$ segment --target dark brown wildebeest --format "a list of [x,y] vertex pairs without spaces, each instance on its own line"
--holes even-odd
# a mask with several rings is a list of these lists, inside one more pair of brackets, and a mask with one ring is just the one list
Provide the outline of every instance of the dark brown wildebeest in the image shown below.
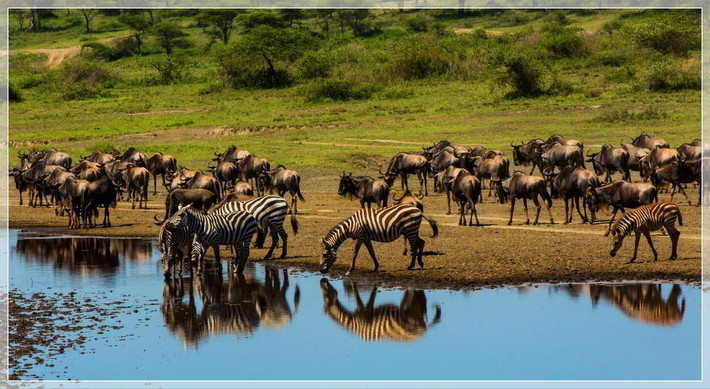
[[148,188],[150,176],[150,172],[145,168],[141,166],[136,166],[131,163],[130,162],[126,168],[118,171],[116,182],[123,182],[128,192],[128,198],[132,198],[132,208],[135,209],[135,200],[137,194],[139,197],[139,209],[142,208],[147,209],[148,195]]
[[643,132],[637,137],[632,139],[632,145],[642,148],[646,148],[652,151],[655,147],[664,148],[669,148],[668,142],[662,138],[654,136],[653,134],[650,136]]
[[680,159],[677,151],[673,149],[655,147],[651,152],[639,159],[639,162],[643,171],[648,171],[651,173],[655,170],[673,162],[676,162]]
[[625,212],[625,208],[635,208],[642,205],[658,202],[657,190],[653,185],[644,183],[631,183],[623,181],[617,181],[610,184],[596,188],[592,188],[586,196],[587,206],[592,210],[598,212],[603,207],[613,206],[613,213],[610,219],[608,229],[604,236],[607,236],[612,223],[618,210]]
[[[84,218],[88,218],[90,228],[92,227],[91,218],[91,214],[98,214],[98,207],[103,206],[104,212],[103,227],[111,227],[109,211],[109,207],[115,208],[117,199],[117,193],[121,186],[115,183],[102,171],[101,177],[97,180],[88,184],[82,193],[82,214]],[[86,221],[83,223],[86,225]]]
[[183,179],[179,186],[185,189],[204,189],[212,191],[215,195],[217,200],[221,200],[221,195],[222,191],[220,182],[214,177],[209,176],[199,171],[198,171],[188,180]]
[[163,184],[165,187],[167,192],[169,193],[173,190],[183,187],[185,183],[193,178],[198,171],[188,169],[181,166],[176,172],[170,173],[166,176],[167,183]]
[[[493,185],[490,184],[490,182],[500,181],[510,177],[509,168],[509,160],[504,156],[488,153],[489,157],[484,158],[480,156],[467,157],[465,164],[467,170],[477,177],[480,182],[486,179],[489,180],[489,191],[488,195],[490,198]],[[480,201],[483,202],[482,194],[479,190]]]
[[72,177],[68,177],[61,186],[54,187],[61,193],[62,203],[68,210],[69,223],[68,224],[69,229],[81,228],[80,221],[83,219],[82,214],[83,209],[82,204],[83,193],[86,187],[90,184],[88,181],[79,179]]
[[231,185],[233,184],[227,183],[225,186],[228,192],[233,193],[239,195],[244,195],[253,196],[254,192],[252,186],[248,182],[237,180],[236,184]]
[[262,173],[270,170],[270,163],[264,158],[254,156],[250,154],[237,162],[236,165],[238,169],[241,180],[249,182],[250,178],[253,182],[252,187],[257,189],[257,194],[263,194],[263,192],[259,190],[259,179]]
[[174,214],[179,208],[191,205],[196,208],[206,210],[210,209],[217,201],[216,195],[212,191],[204,189],[175,189],[166,196],[165,205],[165,215],[163,220],[159,220],[154,216],[155,220],[157,221],[156,225],[161,225]]
[[541,171],[540,167],[541,165],[541,153],[542,155],[541,147],[546,143],[541,139],[534,139],[526,143],[521,141],[521,145],[513,145],[511,141],[511,146],[513,149],[513,161],[515,166],[528,166],[532,164],[532,168],[529,174],[532,175],[536,166]]
[[446,175],[452,176],[456,176],[460,170],[461,171],[468,172],[462,168],[458,168],[451,166],[444,171],[437,173],[436,178],[439,182],[443,182],[438,186],[438,193],[445,192],[447,199],[447,215],[451,214],[450,204],[451,196],[451,182],[449,182],[444,186],[443,181]]
[[[433,155],[430,161],[429,177],[434,179],[434,191],[438,193],[438,186],[441,184],[437,177],[437,173],[443,172],[450,166],[461,168],[464,168],[464,160],[453,154],[458,151],[450,152],[447,150],[442,150]],[[460,149],[464,151],[460,154],[466,156],[465,149]]]
[[433,146],[427,147],[422,146],[423,152],[422,154],[428,159],[431,159],[435,154],[443,151],[447,151],[448,153],[453,154],[456,150],[462,153],[466,152],[467,148],[465,146],[456,144],[452,144],[448,141],[442,140],[437,143],[434,143]]
[[628,164],[629,156],[629,152],[622,147],[614,147],[610,144],[604,144],[602,147],[600,152],[591,154],[587,151],[587,156],[590,157],[586,162],[591,162],[595,173],[599,176],[606,172],[605,183],[610,183],[612,180],[611,175],[615,172],[622,174],[622,180],[631,181]]
[[171,173],[177,171],[177,163],[175,158],[171,155],[167,155],[160,152],[158,152],[145,160],[145,166],[153,176],[154,182],[154,195],[157,195],[157,175],[161,175],[162,183],[164,186],[166,182],[166,175]]
[[145,167],[145,161],[147,158],[146,154],[138,151],[133,147],[129,147],[124,153],[120,153],[119,151],[114,149],[111,153],[115,159],[124,162],[132,163],[138,167]]
[[86,161],[98,163],[107,164],[110,162],[116,160],[112,154],[106,153],[99,151],[95,151],[89,155],[80,157],[80,161]]
[[86,160],[83,160],[77,165],[68,170],[74,174],[78,174],[87,169],[99,167],[99,166],[104,165],[103,164]]
[[[502,151],[494,149],[489,149],[481,145],[477,145],[472,148],[467,148],[468,155],[472,157],[479,156],[483,158],[491,158],[496,155],[503,156],[505,155]],[[463,153],[458,153],[461,154]]]
[[510,217],[508,225],[512,224],[513,215],[515,200],[522,198],[526,215],[526,224],[530,223],[527,204],[527,199],[532,199],[537,209],[534,225],[538,224],[541,207],[537,196],[542,197],[550,216],[550,223],[555,224],[550,209],[552,205],[552,200],[547,190],[545,181],[542,177],[527,175],[517,170],[511,177],[505,180],[497,182],[497,189],[500,200],[503,204],[508,198],[511,202]]
[[629,154],[629,158],[627,164],[630,171],[638,171],[643,179],[647,181],[651,173],[650,169],[643,167],[640,162],[643,157],[650,153],[651,149],[637,147],[632,144],[622,142],[621,145]]
[[367,204],[367,209],[371,208],[371,204],[374,203],[379,207],[386,207],[390,190],[389,186],[385,182],[376,180],[368,176],[352,176],[352,172],[348,175],[344,171],[340,178],[338,191],[338,195],[342,196],[357,197],[359,200],[361,208],[365,208],[365,204]]
[[476,226],[480,226],[479,220],[477,216],[476,204],[478,199],[481,195],[481,185],[480,180],[463,169],[454,171],[452,168],[444,177],[441,185],[449,186],[451,191],[457,200],[460,207],[460,212],[459,225],[466,226],[465,213],[467,206],[472,210],[469,219],[469,226],[473,225],[472,221],[475,215],[476,220]]
[[380,178],[384,180],[391,189],[397,176],[401,178],[401,186],[402,190],[409,189],[407,180],[408,174],[416,174],[420,182],[420,193],[423,187],[424,194],[428,196],[427,183],[427,176],[430,169],[430,164],[426,157],[422,155],[403,153],[403,152],[395,155],[390,161],[386,172],[382,172],[381,164],[378,172],[383,175]]
[[553,172],[555,167],[563,168],[566,166],[572,166],[586,168],[582,151],[582,149],[577,146],[571,145],[564,145],[557,143],[541,148],[545,151],[541,155],[541,166],[544,173],[548,174]]
[[[560,173],[555,175],[551,182],[551,196],[554,198],[563,198],[565,203],[565,224],[571,223],[575,206],[580,217],[583,223],[588,223],[587,212],[587,205],[585,198],[589,190],[601,186],[598,177],[593,171],[581,168],[568,166],[562,169]],[[595,211],[590,208],[591,216],[591,222],[594,222],[596,218]],[[584,216],[582,214],[579,203],[580,196],[583,200]],[[572,208],[572,212],[569,211],[569,200],[573,199]]]
[[29,192],[31,197],[30,204],[32,204],[32,200],[35,192],[34,183],[30,178],[29,174],[24,174],[30,169],[32,164],[29,160],[29,156],[25,154],[17,153],[21,161],[20,166],[16,166],[9,170],[9,176],[13,177],[16,189],[19,191],[20,205],[23,205],[22,192],[27,191]]
[[[701,176],[698,170],[693,168],[696,166],[694,166],[684,160],[665,165],[664,167],[655,169],[651,176],[651,181],[657,190],[664,181],[672,185],[671,202],[672,200],[677,188],[685,197],[689,205],[692,205],[691,201],[685,191],[682,184],[694,183],[701,184]],[[698,206],[700,206],[700,202],[701,190],[699,190]]]
[[569,138],[566,138],[560,135],[551,135],[545,143],[549,146],[556,144],[560,144],[564,146],[575,146],[582,150],[583,150],[583,143],[577,140]]
[[72,158],[66,153],[57,151],[57,148],[52,148],[48,151],[37,151],[32,153],[30,160],[33,164],[41,161],[46,163],[48,165],[52,165],[61,166],[69,170],[72,166]]
[[[406,190],[405,191],[400,198],[396,198],[396,195],[393,191],[392,196],[394,202],[393,205],[401,205],[408,204],[412,205],[416,207],[423,212],[424,207],[422,202],[420,200],[424,198],[424,195],[420,193],[418,197],[414,196],[410,191]],[[407,255],[408,250],[407,247],[407,238],[403,236],[404,244],[404,248],[403,255]]]
[[305,202],[300,190],[300,177],[296,171],[287,169],[282,165],[278,165],[276,169],[272,170],[267,170],[262,173],[260,177],[260,183],[264,189],[264,194],[267,190],[271,194],[275,188],[279,196],[284,197],[285,192],[289,192],[292,198],[291,207],[294,214],[297,214],[297,198]]
[[64,207],[61,206],[61,196],[58,191],[58,187],[62,185],[70,176],[76,178],[76,176],[70,172],[59,169],[56,169],[44,179],[45,185],[48,189],[54,200],[55,206],[55,215],[64,216]]
[[702,157],[702,145],[694,145],[690,143],[685,143],[676,149],[679,155],[679,159],[686,160],[696,160]]
[[237,167],[234,163],[227,161],[222,160],[218,162],[218,165],[214,166],[206,165],[216,179],[219,180],[223,190],[223,195],[227,193],[228,185],[234,186],[239,178],[239,171]]
[[240,149],[233,145],[230,145],[223,154],[213,153],[217,157],[212,159],[212,161],[222,161],[222,160],[235,163],[236,162],[247,157],[252,154],[246,150]]
[[[64,167],[57,165],[49,165],[44,161],[40,161],[31,165],[24,171],[14,174],[19,174],[20,187],[17,187],[21,194],[22,190],[20,188],[29,190],[30,194],[30,206],[36,207],[38,202],[40,206],[42,206],[43,199],[48,207],[50,204],[46,197],[50,190],[45,184],[45,178],[50,175],[53,171],[58,170],[66,171]],[[18,180],[16,177],[16,187],[18,184]]]
[[104,166],[100,164],[96,164],[95,166],[88,167],[77,174],[78,179],[83,179],[92,182],[99,180],[104,172]]

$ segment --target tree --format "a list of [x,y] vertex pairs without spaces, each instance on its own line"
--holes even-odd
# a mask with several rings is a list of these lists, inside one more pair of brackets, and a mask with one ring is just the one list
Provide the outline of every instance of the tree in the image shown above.
[[86,33],[90,33],[90,23],[93,18],[100,12],[96,9],[82,8],[80,11],[85,19]]
[[366,35],[372,32],[372,28],[370,20],[371,15],[369,9],[356,9],[348,10],[342,9],[338,11],[338,16],[341,23],[341,31],[343,28],[343,23],[348,25],[353,31],[353,35],[357,37]]
[[251,33],[244,35],[242,39],[237,44],[236,48],[242,55],[254,58],[262,58],[266,63],[271,72],[275,72],[275,61],[281,60],[292,61],[298,59],[308,47],[312,46],[313,41],[310,35],[302,31],[298,31],[291,29],[278,29],[270,26],[262,25],[252,30]]
[[334,10],[332,9],[312,9],[311,13],[317,22],[321,23],[321,27],[324,33],[329,31],[329,21],[333,18]]
[[11,9],[10,12],[16,19],[17,20],[19,25],[19,29],[22,30],[23,28],[24,20],[26,15],[25,10],[21,9]]
[[293,27],[294,21],[300,21],[304,17],[302,9],[280,9],[279,12],[282,20],[288,23],[288,27]]
[[214,33],[224,44],[228,43],[232,32],[234,28],[234,20],[240,11],[228,9],[213,9],[211,10],[202,10],[197,16],[198,22],[211,25],[214,27]]
[[119,16],[119,21],[122,23],[127,25],[132,31],[132,37],[134,38],[136,46],[136,51],[141,54],[141,48],[144,36],[150,27],[149,22],[144,18],[142,14],[135,14],[125,13]]
[[174,47],[180,46],[183,42],[181,38],[187,35],[180,29],[179,25],[169,22],[160,22],[153,26],[151,30],[157,37],[159,45],[165,49],[168,55],[172,54]]

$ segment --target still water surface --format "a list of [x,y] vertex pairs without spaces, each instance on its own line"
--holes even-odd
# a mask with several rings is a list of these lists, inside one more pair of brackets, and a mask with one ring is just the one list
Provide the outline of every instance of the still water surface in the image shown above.
[[546,285],[465,291],[385,289],[321,277],[317,274],[282,268],[262,262],[249,264],[243,277],[208,272],[203,278],[164,283],[157,247],[150,240],[53,237],[10,231],[10,290],[28,298],[38,292],[56,300],[60,306],[69,292],[78,300],[111,306],[114,314],[105,314],[98,322],[114,326],[107,330],[97,326],[80,331],[87,340],[39,363],[26,360],[19,378],[102,380],[273,380],[285,379],[412,380],[446,379],[465,380],[696,380],[701,378],[701,290],[697,286],[652,283],[613,285],[594,284]]

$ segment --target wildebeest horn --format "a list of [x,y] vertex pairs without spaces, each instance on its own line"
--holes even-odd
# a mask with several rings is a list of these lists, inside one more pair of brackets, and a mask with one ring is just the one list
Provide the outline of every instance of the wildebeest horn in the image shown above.
[[386,174],[381,171],[382,165],[383,164],[379,164],[379,166],[378,170],[379,174],[385,175]]
[[421,192],[420,192],[418,197],[420,200],[424,198],[424,194]]
[[510,144],[511,147],[515,147],[513,144],[512,140]]
[[159,220],[157,217],[157,215],[158,214],[154,215],[154,219],[159,223],[154,223],[159,226],[161,225],[166,221],[164,220]]
[[216,152],[214,152],[214,155],[219,157],[221,154],[219,154]]

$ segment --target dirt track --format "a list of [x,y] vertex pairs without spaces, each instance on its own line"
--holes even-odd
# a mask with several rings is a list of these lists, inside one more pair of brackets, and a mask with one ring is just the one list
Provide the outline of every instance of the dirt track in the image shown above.
[[[506,226],[510,206],[494,203],[484,190],[484,203],[477,207],[482,227],[457,226],[458,214],[446,215],[446,200],[444,195],[434,194],[424,199],[425,213],[438,221],[439,238],[431,239],[431,230],[427,223],[422,224],[420,235],[426,240],[424,270],[406,271],[410,259],[402,255],[402,239],[389,244],[373,243],[381,266],[378,273],[371,272],[373,265],[365,249],[360,252],[352,278],[363,278],[383,284],[406,285],[418,284],[431,287],[475,287],[532,282],[559,282],[645,280],[681,280],[699,282],[701,274],[701,207],[689,206],[681,194],[674,198],[681,208],[684,225],[680,227],[679,260],[667,261],[670,251],[670,239],[658,233],[652,235],[660,259],[654,263],[647,243],[642,239],[636,264],[627,264],[633,252],[633,237],[628,238],[615,258],[609,257],[610,239],[603,236],[610,213],[603,211],[599,216],[602,220],[591,226],[582,224],[576,212],[572,224],[564,225],[564,203],[560,200],[553,201],[552,214],[557,224],[551,225],[545,208],[540,213],[540,226],[526,225],[522,203],[517,201],[512,226]],[[359,206],[358,202],[337,197],[337,176],[304,176],[302,190],[307,201],[299,204],[299,233],[293,237],[290,227],[286,227],[289,234],[289,258],[277,262],[315,270],[320,258],[319,240],[339,221],[351,215]],[[49,228],[59,234],[152,237],[157,237],[158,228],[153,222],[153,216],[164,211],[165,192],[160,189],[154,198],[151,185],[149,210],[131,210],[130,203],[122,202],[111,212],[112,228],[66,230],[67,219],[54,216],[54,210],[42,207],[30,208],[26,204],[19,208],[17,191],[13,188],[10,194],[10,228]],[[341,246],[331,272],[341,276],[351,263],[354,244],[349,240]],[[254,249],[249,260],[258,260],[265,254],[265,250]],[[689,188],[688,193],[694,204],[697,200],[697,189]],[[534,221],[535,207],[530,202],[530,216]],[[670,194],[660,194],[660,200],[670,200]]]

